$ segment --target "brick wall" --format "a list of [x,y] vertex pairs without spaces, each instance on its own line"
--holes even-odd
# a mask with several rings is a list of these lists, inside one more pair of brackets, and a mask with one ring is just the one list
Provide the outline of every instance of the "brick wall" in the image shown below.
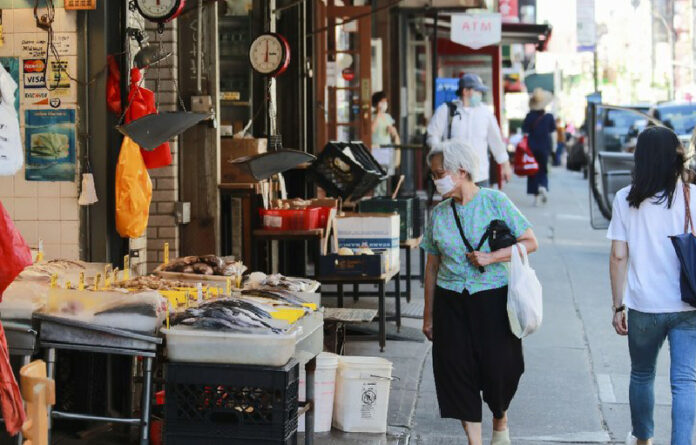
[[[77,182],[46,182],[25,180],[24,167],[15,176],[0,176],[0,200],[24,238],[31,247],[37,247],[39,240],[43,241],[44,252],[47,259],[59,258],[80,259],[79,238],[80,229]],[[46,32],[37,28],[32,8],[2,9],[2,33],[4,44],[0,46],[0,57],[15,57],[19,59],[20,67],[19,89],[15,92],[20,98],[20,131],[24,148],[24,111],[29,109],[42,107],[22,100],[23,89],[21,68],[22,58],[22,40],[45,38]],[[77,13],[73,11],[66,11],[62,8],[56,8],[54,27],[57,38],[71,35],[78,42],[77,27]],[[73,46],[64,56],[68,57],[77,57],[77,46]],[[77,159],[80,159],[80,138],[77,137]],[[64,99],[64,106],[73,108],[77,106]]]
[[[173,160],[172,166],[149,170],[153,185],[153,195],[150,210],[150,217],[147,232],[147,269],[152,270],[163,261],[163,247],[165,242],[169,242],[170,258],[178,257],[180,238],[174,212],[175,203],[179,198],[178,155],[178,138],[174,138],[170,143]],[[166,25],[164,33],[158,37],[155,27],[149,24],[147,28],[151,44],[160,43],[163,49],[174,53],[169,58],[150,69],[146,76],[145,86],[156,92],[160,112],[179,110],[175,79],[177,75],[177,59],[176,55],[177,41],[177,21]]]

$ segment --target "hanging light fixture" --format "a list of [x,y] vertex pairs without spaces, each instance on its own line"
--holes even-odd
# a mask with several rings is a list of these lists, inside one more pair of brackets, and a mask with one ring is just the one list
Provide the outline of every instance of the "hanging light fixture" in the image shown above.
[[136,40],[140,48],[134,57],[134,66],[140,69],[146,68],[156,64],[166,59],[172,55],[172,53],[167,51],[163,51],[159,45],[150,45],[146,36],[141,29],[134,28],[126,28],[127,35]]

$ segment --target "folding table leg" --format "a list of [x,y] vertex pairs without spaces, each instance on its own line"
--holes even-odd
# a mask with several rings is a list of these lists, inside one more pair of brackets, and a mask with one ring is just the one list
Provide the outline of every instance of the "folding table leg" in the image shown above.
[[386,298],[385,291],[385,281],[383,280],[378,283],[379,288],[378,293],[378,306],[379,328],[379,335],[380,351],[383,352],[386,344],[386,321],[385,298]]
[[406,251],[406,299],[407,303],[411,303],[411,283],[412,275],[411,271],[412,261],[412,253],[411,248],[407,248]]
[[396,318],[397,332],[400,332],[401,322],[401,277],[399,272],[395,277],[395,304]]
[[314,423],[316,408],[315,400],[316,396],[314,389],[315,383],[316,357],[314,357],[305,365],[306,377],[306,395],[305,400],[309,403],[311,403],[311,408],[305,413],[305,445],[313,445],[314,433]]
[[354,302],[358,302],[359,300],[359,285],[358,283],[354,283],[353,286],[353,298]]
[[148,445],[150,441],[149,435],[150,419],[150,412],[152,392],[152,385],[153,359],[152,357],[143,357],[143,379],[142,388],[141,411],[141,424],[140,445]]
[[343,302],[343,284],[337,284],[337,295],[338,301],[337,303],[339,308],[343,308],[344,303]]
[[[54,380],[55,378],[56,349],[52,348],[48,348],[45,353],[46,366],[47,372],[47,377]],[[48,420],[48,443],[51,443],[52,416],[53,406],[49,405],[47,410]]]

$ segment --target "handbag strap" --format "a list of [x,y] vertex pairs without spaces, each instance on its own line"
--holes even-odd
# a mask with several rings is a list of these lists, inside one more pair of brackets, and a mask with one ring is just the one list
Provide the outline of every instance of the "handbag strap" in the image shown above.
[[[461,237],[469,252],[474,252],[475,250],[466,237],[464,233],[458,213],[456,207],[455,200],[451,198],[451,206],[454,217]],[[482,273],[484,272],[484,269],[481,265],[478,270]]]
[[695,232],[690,207],[690,187],[688,183],[683,183],[683,187],[685,203],[685,214],[684,233],[689,233],[689,228],[691,228],[691,233],[696,235],[696,230]]

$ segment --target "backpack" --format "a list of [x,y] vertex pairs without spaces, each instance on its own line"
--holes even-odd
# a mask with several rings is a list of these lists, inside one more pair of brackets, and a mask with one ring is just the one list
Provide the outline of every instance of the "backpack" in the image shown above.
[[[453,101],[445,102],[448,107],[449,111],[448,116],[448,128],[447,139],[451,139],[452,131],[452,125],[454,117],[458,114],[457,111],[457,104]],[[427,146],[427,139],[428,135],[427,130],[423,135],[424,141],[424,145]]]

